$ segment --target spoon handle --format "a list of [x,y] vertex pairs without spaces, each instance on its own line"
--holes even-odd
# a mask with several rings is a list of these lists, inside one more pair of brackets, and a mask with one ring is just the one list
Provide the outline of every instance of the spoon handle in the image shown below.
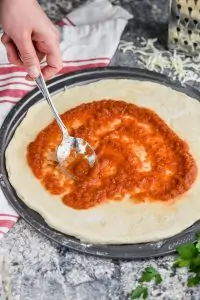
[[48,90],[44,79],[42,74],[40,72],[40,75],[35,80],[36,83],[39,89],[43,95],[45,99],[49,105],[52,111],[59,126],[63,134],[63,136],[68,137],[69,135],[67,128],[66,128],[61,119],[51,99],[51,97]]

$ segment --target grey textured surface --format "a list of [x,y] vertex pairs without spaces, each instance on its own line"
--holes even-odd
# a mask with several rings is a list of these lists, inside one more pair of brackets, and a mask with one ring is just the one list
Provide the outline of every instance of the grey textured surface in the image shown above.
[[[38,234],[21,219],[0,243],[0,256],[4,258],[5,264],[1,264],[1,273],[3,278],[7,283],[7,288],[9,292],[9,300],[128,300],[130,292],[137,284],[137,280],[142,270],[148,265],[152,265],[158,268],[164,280],[161,285],[150,284],[150,299],[175,300],[196,300],[200,299],[200,288],[188,289],[186,285],[187,275],[186,270],[181,270],[176,273],[170,268],[175,257],[166,257],[158,259],[151,259],[139,261],[133,261],[127,262],[106,260],[80,254],[61,247],[51,242],[42,236]],[[158,37],[160,42],[160,47],[164,47],[166,42],[168,1],[164,0],[118,0],[113,3],[121,4],[136,16],[128,25],[123,35],[123,39],[130,40],[134,40],[137,36],[154,37]],[[76,0],[71,1],[61,0],[42,0],[42,6],[48,14],[53,20],[59,19],[66,13],[84,1]],[[137,62],[134,61],[131,53],[123,54],[118,51],[112,61],[112,65],[136,66]],[[0,299],[4,298],[0,288]]]

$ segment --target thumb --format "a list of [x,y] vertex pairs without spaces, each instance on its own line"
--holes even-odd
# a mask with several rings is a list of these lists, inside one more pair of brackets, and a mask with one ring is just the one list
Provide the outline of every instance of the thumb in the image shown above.
[[18,45],[16,44],[17,47],[19,51],[21,60],[22,60],[23,64],[26,69],[29,76],[34,79],[38,77],[40,72],[40,65],[35,48],[33,44],[31,39],[26,39],[26,41],[25,42],[21,41]]

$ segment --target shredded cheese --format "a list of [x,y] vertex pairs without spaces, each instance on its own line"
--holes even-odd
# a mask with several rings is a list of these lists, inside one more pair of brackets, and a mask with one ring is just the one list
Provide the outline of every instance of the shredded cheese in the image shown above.
[[155,45],[158,39],[147,39],[141,38],[140,46],[138,47],[132,42],[121,41],[118,49],[125,53],[128,51],[132,52],[137,57],[139,62],[142,66],[142,67],[152,71],[160,72],[159,73],[168,75],[172,80],[178,80],[183,86],[187,83],[188,84],[192,82],[200,82],[200,54],[195,57],[186,57],[183,53],[179,54],[176,50],[170,51],[165,51],[159,50]]

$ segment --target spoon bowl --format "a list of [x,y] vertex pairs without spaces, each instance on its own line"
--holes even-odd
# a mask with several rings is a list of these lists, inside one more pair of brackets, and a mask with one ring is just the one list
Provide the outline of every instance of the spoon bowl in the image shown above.
[[69,137],[64,135],[62,141],[58,147],[56,152],[57,160],[62,168],[64,165],[67,170],[66,162],[69,157],[70,157],[69,163],[72,162],[72,163],[76,160],[78,156],[82,155],[82,157],[88,161],[88,164],[90,168],[94,167],[95,163],[96,163],[97,159],[95,152],[91,145],[83,139],[70,136]]
[[[74,174],[70,174],[70,168],[68,168],[68,164],[73,164],[74,161],[80,162],[80,158],[87,161],[88,165],[91,169],[96,164],[97,158],[95,152],[92,146],[88,142],[83,139],[78,137],[74,137],[70,136],[66,127],[62,121],[52,101],[42,74],[40,74],[38,78],[35,79],[37,85],[42,94],[49,105],[59,126],[62,133],[62,140],[56,151],[57,160],[62,170],[71,177],[74,178]],[[76,159],[79,158],[79,160]]]

